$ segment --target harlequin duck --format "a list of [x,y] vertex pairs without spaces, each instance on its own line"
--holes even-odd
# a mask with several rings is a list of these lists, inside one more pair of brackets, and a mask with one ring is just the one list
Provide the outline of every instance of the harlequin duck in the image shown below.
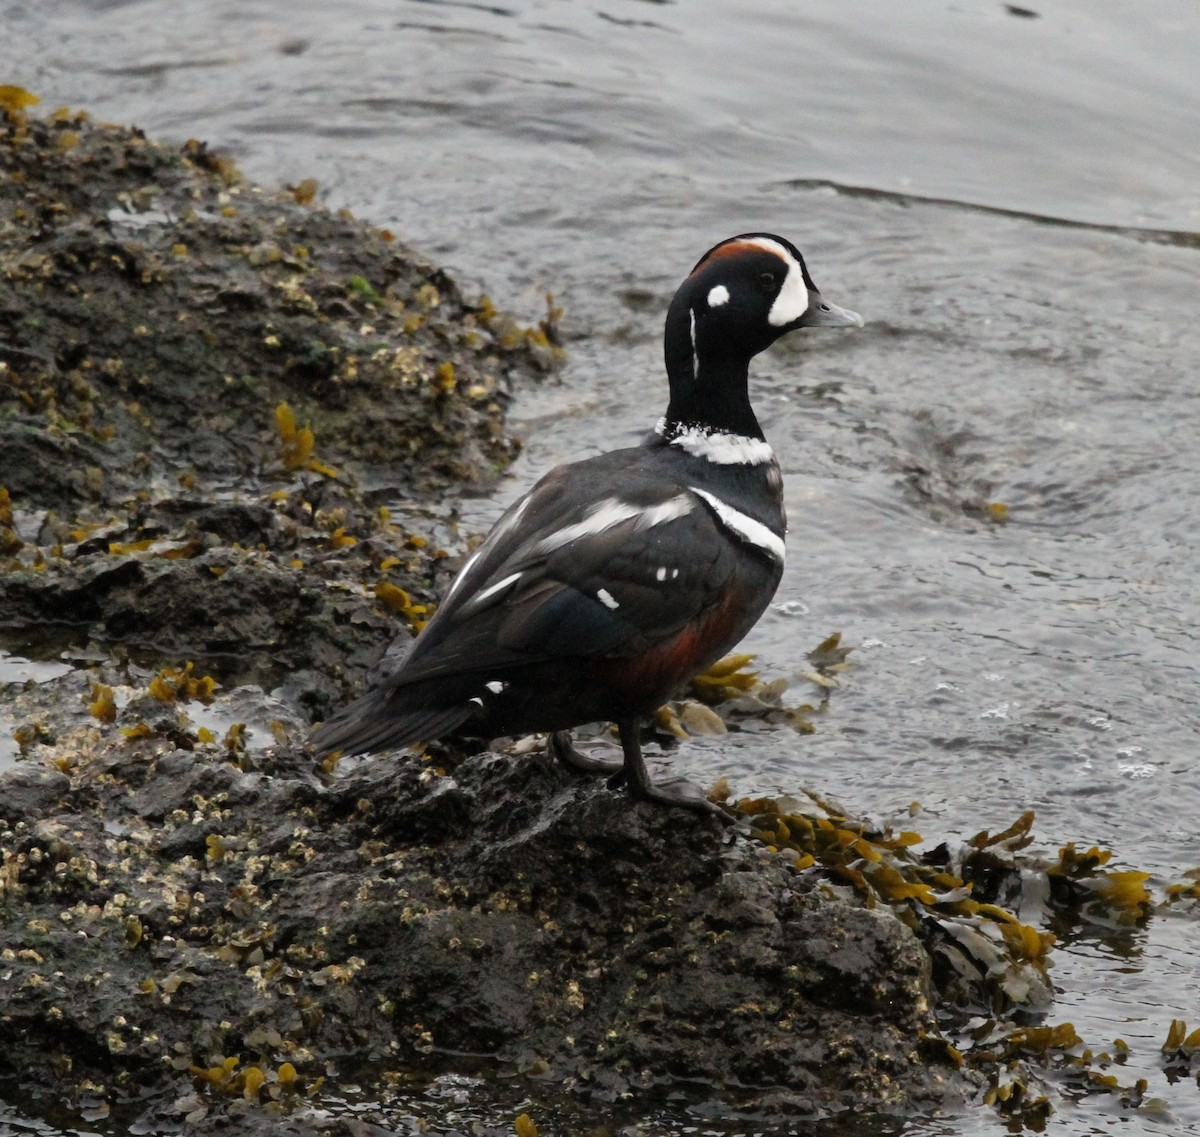
[[[679,778],[655,784],[646,773],[637,722],[657,709],[679,686],[728,652],[760,618],[780,583],[785,554],[781,469],[756,420],[748,395],[748,361],[784,334],[797,328],[862,326],[861,316],[823,301],[795,245],[769,233],[746,233],[721,242],[705,253],[680,287],[668,308],[664,344],[670,395],[666,414],[642,444],[554,468],[504,513],[462,568],[439,609],[396,672],[314,731],[309,744],[318,754],[375,752],[457,733],[485,737],[550,731],[550,751],[576,770],[609,774],[638,798],[703,811],[714,810],[699,788]],[[617,723],[624,762],[582,754],[571,745],[568,729],[594,720]]]

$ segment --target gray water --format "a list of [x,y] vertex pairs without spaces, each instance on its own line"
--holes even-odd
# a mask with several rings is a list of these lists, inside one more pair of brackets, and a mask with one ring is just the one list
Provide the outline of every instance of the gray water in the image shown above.
[[[1200,9],[1184,0],[1064,0],[1020,18],[999,3],[591,0],[358,0],[350,2],[1,2],[0,80],[166,138],[203,137],[268,186],[315,176],[326,200],[393,229],[498,303],[532,320],[550,290],[565,308],[570,363],[560,383],[523,397],[512,414],[527,451],[498,495],[469,508],[478,529],[551,464],[636,440],[664,405],[659,340],[666,300],[698,255],[718,239],[746,229],[773,229],[799,243],[825,295],[866,315],[865,330],[793,336],[756,362],[752,394],[787,475],[790,564],[775,606],[746,643],[768,675],[797,676],[809,649],[835,629],[857,647],[851,668],[809,738],[782,729],[686,744],[671,760],[701,782],[725,773],[739,793],[789,791],[804,783],[882,820],[922,804],[915,825],[930,843],[1004,825],[1034,807],[1041,850],[1071,841],[1114,848],[1121,866],[1148,870],[1159,888],[1200,864],[1200,740],[1196,506],[1200,484],[1200,238],[1200,161]],[[1121,1080],[1147,1076],[1158,1107],[1127,1115],[1101,1097],[1061,1102],[1048,1133],[1200,1133],[1200,1094],[1194,1080],[1168,1085],[1157,1055],[1172,1018],[1200,1019],[1200,939],[1191,916],[1155,918],[1144,932],[1079,931],[1056,951],[1054,1021],[1069,1020],[1099,1050],[1120,1035],[1133,1049]],[[1001,1134],[1005,1125],[981,1107],[938,1132]]]

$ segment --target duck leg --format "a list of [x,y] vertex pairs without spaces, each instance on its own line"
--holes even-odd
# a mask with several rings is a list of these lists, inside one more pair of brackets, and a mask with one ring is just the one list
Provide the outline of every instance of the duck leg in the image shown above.
[[[709,800],[701,788],[683,778],[673,778],[657,784],[650,779],[642,756],[636,721],[622,721],[617,724],[624,755],[624,780],[630,792],[635,798],[717,816],[726,823],[732,822],[731,815],[718,804]],[[609,782],[610,786],[618,783],[615,775]]]
[[573,745],[569,731],[562,730],[550,733],[547,742],[548,750],[553,757],[573,771],[598,775],[623,776],[624,764],[621,760],[595,757],[579,750]]

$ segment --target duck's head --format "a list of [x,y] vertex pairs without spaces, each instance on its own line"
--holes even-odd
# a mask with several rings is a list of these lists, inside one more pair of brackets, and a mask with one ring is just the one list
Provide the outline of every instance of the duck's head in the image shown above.
[[[692,402],[706,403],[715,398],[726,405],[732,388],[740,387],[744,399],[748,361],[787,332],[804,327],[862,327],[861,315],[825,301],[816,287],[798,249],[786,239],[769,233],[746,233],[722,241],[703,255],[675,294],[668,311],[664,347],[675,415],[686,415]],[[728,429],[745,429],[746,423],[730,424]]]

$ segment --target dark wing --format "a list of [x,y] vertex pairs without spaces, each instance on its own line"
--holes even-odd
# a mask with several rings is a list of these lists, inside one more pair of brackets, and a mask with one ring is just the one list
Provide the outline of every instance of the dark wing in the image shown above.
[[546,657],[631,657],[667,640],[715,606],[736,571],[740,551],[726,539],[708,508],[686,487],[655,474],[626,469],[619,497],[596,499],[594,463],[584,462],[555,468],[503,516],[455,582],[443,604],[389,684],[393,687],[455,673],[492,671]]

